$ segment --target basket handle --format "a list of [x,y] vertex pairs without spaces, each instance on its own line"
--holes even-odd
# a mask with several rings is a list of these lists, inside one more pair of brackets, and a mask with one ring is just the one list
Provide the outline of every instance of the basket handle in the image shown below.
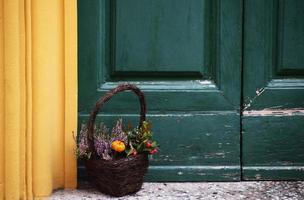
[[89,149],[93,154],[97,155],[96,151],[94,147],[94,139],[93,135],[94,127],[95,120],[98,113],[104,104],[108,101],[116,94],[123,91],[129,90],[133,92],[138,96],[140,103],[140,116],[139,127],[142,126],[143,121],[145,121],[146,117],[146,105],[145,98],[143,93],[139,88],[134,85],[128,83],[124,83],[119,85],[115,88],[106,93],[106,94],[98,99],[95,106],[93,110],[91,111],[90,116],[88,123],[88,130],[87,139],[89,147]]

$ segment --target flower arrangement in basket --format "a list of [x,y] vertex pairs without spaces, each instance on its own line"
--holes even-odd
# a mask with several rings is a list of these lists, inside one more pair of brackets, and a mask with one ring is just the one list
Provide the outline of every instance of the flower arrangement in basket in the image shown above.
[[[90,183],[102,192],[114,196],[122,196],[139,191],[142,185],[145,174],[149,165],[148,154],[153,154],[157,153],[157,143],[152,139],[151,124],[146,121],[146,105],[144,95],[139,88],[131,84],[126,83],[118,86],[108,92],[97,101],[95,106],[90,115],[90,116],[87,126],[82,126],[79,137],[80,141],[77,147],[76,153],[79,158],[85,160],[86,169]],[[110,134],[108,128],[102,123],[98,126],[95,125],[96,116],[104,104],[111,99],[113,95],[126,90],[129,90],[135,93],[138,97],[140,101],[140,117],[139,126],[135,128],[123,129],[122,119],[118,120]]]

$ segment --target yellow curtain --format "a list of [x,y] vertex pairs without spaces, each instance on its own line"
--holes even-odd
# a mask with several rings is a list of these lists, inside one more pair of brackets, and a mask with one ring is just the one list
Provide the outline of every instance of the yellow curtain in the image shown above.
[[49,196],[54,188],[76,188],[76,160],[74,154],[75,145],[73,137],[76,132],[77,122],[77,53],[76,0],[0,0],[0,199],[12,200],[17,199],[37,199]]

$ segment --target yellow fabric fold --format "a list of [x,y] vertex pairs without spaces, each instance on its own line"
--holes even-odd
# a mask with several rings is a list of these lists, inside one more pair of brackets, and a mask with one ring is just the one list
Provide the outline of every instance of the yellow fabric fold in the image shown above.
[[76,159],[74,154],[75,144],[73,136],[76,132],[77,122],[77,34],[76,0],[54,0],[50,1],[44,0],[0,0],[0,138],[0,199],[38,199],[50,195],[53,189],[62,188],[76,188]]

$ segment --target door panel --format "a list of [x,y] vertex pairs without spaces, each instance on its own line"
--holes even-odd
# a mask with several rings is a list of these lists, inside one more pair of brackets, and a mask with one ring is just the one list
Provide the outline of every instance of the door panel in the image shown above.
[[285,1],[280,0],[278,4],[279,8],[278,9],[278,41],[279,45],[278,50],[278,66],[277,73],[284,76],[288,75],[295,76],[304,75],[304,58],[303,54],[304,46],[304,34],[303,13],[304,6],[303,1],[299,0],[294,0],[290,1],[284,0]]
[[152,1],[146,0],[133,0],[129,1],[115,1],[115,5],[113,9],[115,9],[115,48],[116,52],[115,57],[115,72],[133,72],[138,77],[137,71],[148,74],[152,72],[157,72],[158,76],[168,72],[172,77],[176,72],[183,76],[183,72],[189,73],[192,76],[202,76],[210,71],[210,67],[204,59],[209,47],[205,42],[208,37],[209,25],[207,20],[210,16],[206,2],[199,0],[182,0],[177,3],[172,0],[163,1],[161,0]]
[[304,1],[300,0],[292,0],[288,1],[280,0],[267,1],[259,0],[253,1],[247,0],[244,5],[244,72],[243,83],[244,105],[242,133],[243,145],[242,161],[243,165],[243,179],[303,179],[304,177],[301,171],[304,166],[304,146],[302,145],[304,141],[304,109],[304,62],[303,58],[304,46],[304,24],[302,20],[304,17]]
[[[152,158],[147,181],[191,181],[214,180],[240,180],[240,116],[241,44],[242,2],[238,0],[223,0],[219,1],[203,0],[180,1],[170,0],[166,1],[160,0],[151,1],[147,0],[112,1],[106,0],[78,0],[79,68],[79,122],[87,120],[88,114],[99,97],[122,82],[126,81],[137,84],[145,93],[148,107],[148,118],[152,121],[156,139],[160,142],[160,153]],[[98,120],[103,120],[109,125],[119,117],[137,124],[138,103],[136,97],[129,93],[123,93],[116,96],[109,102],[98,116]],[[80,166],[80,175],[84,169]]]

